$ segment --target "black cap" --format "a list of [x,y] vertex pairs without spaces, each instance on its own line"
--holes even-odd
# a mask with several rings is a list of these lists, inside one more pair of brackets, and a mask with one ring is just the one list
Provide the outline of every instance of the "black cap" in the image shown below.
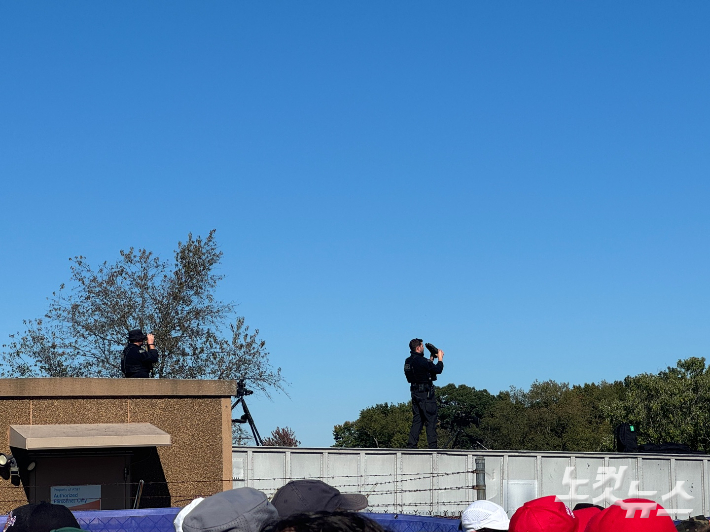
[[142,341],[146,339],[147,337],[142,331],[141,329],[135,329],[128,332],[128,340],[132,342],[135,341]]
[[271,501],[278,511],[280,517],[284,518],[297,513],[342,510],[361,510],[367,507],[368,501],[366,495],[356,494],[343,494],[335,488],[319,480],[305,479],[291,481],[282,487],[276,492]]
[[67,527],[80,528],[76,519],[70,510],[66,506],[40,502],[42,503],[24,505],[14,509],[8,515],[5,531],[10,532],[49,532],[56,529]]

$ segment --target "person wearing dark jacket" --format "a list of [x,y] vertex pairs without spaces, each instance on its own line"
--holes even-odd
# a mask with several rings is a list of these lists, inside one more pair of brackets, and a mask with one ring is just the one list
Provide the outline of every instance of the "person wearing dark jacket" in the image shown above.
[[[151,334],[144,334],[141,329],[134,329],[129,332],[128,337],[128,343],[123,351],[121,361],[121,370],[126,378],[149,378],[154,363],[158,362],[158,353],[154,345],[154,336]],[[148,345],[143,345],[145,341]]]
[[[436,430],[437,420],[437,406],[433,382],[443,370],[443,360],[444,352],[439,349],[437,353],[432,353],[429,359],[424,358],[424,345],[422,339],[414,339],[409,342],[410,355],[405,361],[404,372],[410,387],[412,401],[413,419],[407,447],[416,449],[423,424],[426,426],[427,442],[429,448],[436,449],[438,443]],[[434,364],[434,357],[438,358],[438,362]]]

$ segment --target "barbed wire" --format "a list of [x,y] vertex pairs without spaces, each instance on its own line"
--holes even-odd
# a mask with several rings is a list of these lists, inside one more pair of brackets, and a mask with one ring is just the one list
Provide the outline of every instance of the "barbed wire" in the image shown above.
[[[393,473],[356,475],[311,475],[305,478],[318,480],[353,479],[357,478],[362,481],[355,483],[334,483],[336,488],[349,487],[356,487],[361,489],[367,486],[383,486],[420,481],[427,481],[460,475],[475,475],[475,470],[463,470],[450,472],[410,473],[396,473],[397,478],[390,480],[382,480],[368,481],[374,477],[382,477],[391,478]],[[145,481],[145,485],[171,484],[177,485],[233,482],[274,482],[285,483],[292,480],[298,480],[302,477],[292,477],[284,475],[266,477],[222,478],[210,478],[162,481],[158,480]],[[105,486],[113,486],[124,485],[137,486],[139,481],[123,482],[101,483]],[[426,489],[453,489],[472,488],[471,484],[470,485],[448,486]],[[28,488],[47,487],[39,484],[22,484],[23,487]],[[4,486],[0,485],[0,489],[21,489],[21,486]],[[405,490],[401,491],[422,491],[421,489],[413,490]]]
[[[411,489],[396,489],[371,491],[366,494],[376,496],[403,493],[450,491],[474,489],[470,484],[460,484],[462,485],[445,486]],[[198,485],[232,483],[233,479],[217,479],[211,480],[206,480],[163,481],[144,481],[144,486],[149,487],[164,486],[166,487],[175,486]],[[1,486],[0,491],[10,491],[26,489],[35,489],[48,488],[48,485],[36,484],[24,484],[21,486]],[[118,486],[137,487],[140,482],[114,482],[110,483],[102,482],[101,486]],[[360,491],[367,492],[367,486],[361,486]],[[382,485],[376,485],[371,486],[375,488]]]
[[[472,473],[474,471],[461,471],[457,472],[439,472],[422,474],[418,474],[419,476],[407,478],[400,478],[388,481],[383,481],[369,482],[366,480],[357,484],[347,484],[337,483],[336,487],[349,486],[360,486],[370,484],[379,485],[394,484],[404,482],[410,482],[420,480],[429,480],[433,478],[440,478]],[[168,483],[177,484],[231,482],[246,482],[248,478],[237,478],[233,477],[229,478],[216,477],[214,478],[190,479],[184,480],[146,481],[146,483]],[[273,476],[268,477],[249,477],[247,482],[284,481],[298,480],[302,477]],[[304,478],[321,480],[326,479],[349,478],[364,478],[360,476],[322,475],[312,475]],[[132,482],[124,482],[102,483],[102,485],[137,485],[138,481]],[[18,489],[20,486],[4,486],[0,485],[0,489]],[[35,485],[23,484],[26,487],[35,487]],[[376,475],[390,477],[392,475]],[[366,478],[371,475],[365,475]]]
[[[334,483],[339,488],[355,488],[362,489],[363,486],[370,485],[384,486],[390,484],[394,485],[418,481],[427,481],[460,475],[473,475],[476,473],[472,470],[465,471],[421,473],[412,473],[410,477],[406,478],[402,478],[405,474],[397,473],[397,478],[392,479],[393,474],[363,475],[317,475],[309,476],[310,479],[327,480],[333,480],[343,478],[356,478],[362,480],[356,483]],[[246,482],[262,482],[286,479],[287,477],[246,477],[242,479],[236,478],[233,481]],[[369,477],[384,477],[389,478],[392,480],[387,480],[368,482]]]
[[[326,475],[314,475],[308,478],[328,479],[345,478],[359,478],[382,477],[390,477],[394,474],[400,477],[405,476],[409,476],[417,478],[422,478],[430,476],[445,476],[475,473],[475,470],[472,469],[468,470],[441,472],[436,472],[424,473],[418,472],[406,473],[402,472],[390,473],[355,474],[349,475],[332,474]],[[267,480],[283,478],[285,477],[248,477],[252,480]]]
[[[366,474],[362,474],[342,475],[338,474],[326,475],[321,475],[312,478],[352,478],[375,477],[379,476],[390,477],[392,476],[392,473],[368,473]],[[431,474],[461,474],[474,473],[476,470],[462,470],[464,471],[444,472],[440,473],[436,472],[432,472]],[[395,473],[399,476],[408,475],[420,475],[423,473],[417,472],[407,473],[403,472]],[[268,479],[272,477],[265,477],[259,480]]]

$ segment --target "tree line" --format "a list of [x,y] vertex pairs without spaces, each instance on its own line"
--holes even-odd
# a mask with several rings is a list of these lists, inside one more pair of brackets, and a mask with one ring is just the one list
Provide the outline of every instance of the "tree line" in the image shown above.
[[[573,385],[553,381],[535,382],[527,390],[513,387],[496,395],[464,385],[449,384],[435,389],[439,409],[438,438],[441,448],[589,452],[607,452],[615,450],[614,427],[627,421],[635,426],[640,444],[682,443],[697,451],[710,452],[710,370],[704,358],[693,357],[678,361],[676,365],[656,373],[646,373],[627,377],[622,381]],[[410,402],[379,404],[363,409],[356,421],[347,421],[333,428],[334,447],[402,448],[406,445],[412,418]],[[425,449],[426,441],[423,432],[418,446]]]

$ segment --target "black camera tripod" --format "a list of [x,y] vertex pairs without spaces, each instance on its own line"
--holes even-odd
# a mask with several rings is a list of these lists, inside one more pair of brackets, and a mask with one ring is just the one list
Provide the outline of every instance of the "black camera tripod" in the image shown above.
[[253,394],[253,391],[246,388],[245,379],[240,379],[238,382],[236,400],[232,405],[231,410],[233,411],[236,406],[241,403],[244,413],[240,418],[232,419],[232,423],[249,423],[255,441],[257,446],[263,446],[263,442],[261,438],[248,408],[244,396]]

